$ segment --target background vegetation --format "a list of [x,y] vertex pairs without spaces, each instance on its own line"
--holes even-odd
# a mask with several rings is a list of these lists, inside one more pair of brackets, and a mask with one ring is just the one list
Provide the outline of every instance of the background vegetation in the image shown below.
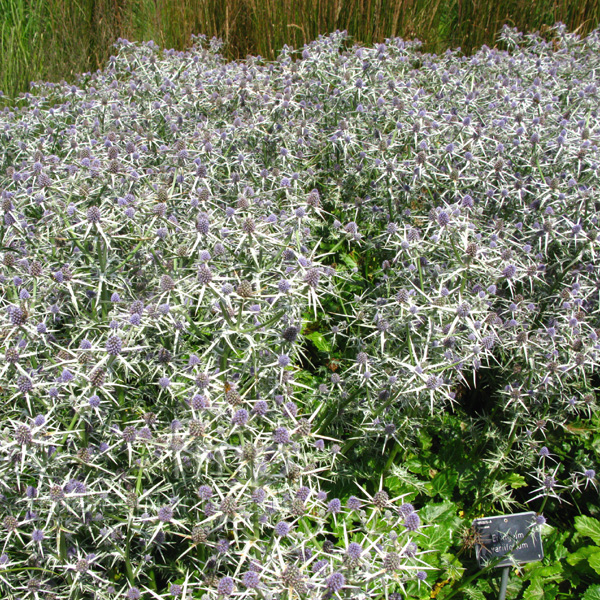
[[104,65],[109,55],[111,44],[120,37],[135,41],[152,39],[164,47],[182,49],[189,45],[192,32],[221,37],[225,42],[225,53],[228,58],[243,58],[250,54],[271,58],[286,44],[297,47],[335,29],[346,30],[355,39],[368,45],[390,37],[417,38],[424,42],[424,51],[439,52],[459,45],[466,53],[484,44],[493,45],[497,33],[505,22],[524,31],[540,30],[562,20],[570,31],[586,34],[600,23],[600,3],[596,0],[508,0],[501,2],[488,0],[141,0],[0,0],[0,88],[8,97],[28,90],[30,81],[73,79],[77,73],[95,70]]

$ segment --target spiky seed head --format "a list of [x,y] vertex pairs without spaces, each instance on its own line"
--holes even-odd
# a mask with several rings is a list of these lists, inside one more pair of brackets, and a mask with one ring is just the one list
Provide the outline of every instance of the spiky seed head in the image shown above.
[[318,189],[314,189],[309,192],[309,193],[306,201],[308,205],[312,207],[317,208],[320,206],[320,195]]
[[208,530],[200,525],[195,525],[192,530],[191,537],[193,544],[203,544],[207,542],[208,536]]
[[297,338],[300,331],[298,327],[292,326],[288,326],[282,333],[282,338],[286,341],[291,343],[295,342]]
[[197,221],[195,226],[198,233],[202,235],[206,235],[209,233],[210,227],[210,223],[207,217],[199,217]]
[[300,436],[304,437],[310,435],[311,431],[311,423],[305,418],[301,418],[298,422],[298,426],[296,431]]
[[15,433],[15,441],[20,445],[29,445],[32,441],[32,433],[30,429],[27,425],[20,425],[17,429]]
[[122,340],[117,336],[111,336],[107,341],[106,346],[106,350],[110,355],[115,356],[119,355],[122,350]]
[[88,208],[87,213],[87,219],[89,223],[93,224],[100,223],[101,219],[101,214],[100,209],[96,206],[92,206]]
[[254,220],[250,217],[247,217],[242,224],[242,230],[247,234],[251,234],[255,232],[256,230],[256,224]]
[[282,581],[286,587],[294,589],[300,594],[306,593],[307,587],[304,581],[304,579],[300,570],[296,565],[287,565],[281,576]]
[[238,406],[242,404],[242,398],[239,392],[234,388],[230,388],[225,394],[225,398],[228,403],[233,406]]
[[474,258],[477,256],[478,248],[477,244],[473,243],[469,243],[467,246],[466,251],[465,251],[468,256],[472,258]]
[[203,264],[199,267],[197,276],[199,283],[203,285],[206,285],[212,281],[213,277],[212,270],[205,264]]
[[413,512],[405,516],[404,524],[407,530],[413,532],[418,530],[420,526],[421,522],[419,517],[417,513]]
[[32,261],[29,267],[29,272],[32,277],[39,277],[42,275],[43,271],[43,266],[41,262],[36,260],[35,260],[33,261]]
[[135,441],[137,437],[137,432],[135,427],[133,426],[126,426],[122,433],[122,437],[123,441],[127,443],[131,443]]
[[19,353],[17,349],[10,348],[6,350],[5,355],[5,361],[11,364],[14,364],[18,362],[20,357]]
[[22,394],[27,394],[33,390],[33,384],[31,380],[28,376],[22,375],[17,380],[17,386],[19,390]]
[[163,218],[166,214],[167,208],[167,206],[165,202],[158,202],[158,203],[152,206],[152,212],[155,216]]
[[389,500],[389,496],[385,490],[377,491],[373,497],[373,504],[378,508],[382,509],[387,507]]
[[83,558],[78,560],[75,566],[75,569],[77,573],[84,574],[89,570],[89,561]]
[[399,570],[402,564],[401,557],[397,553],[393,552],[388,552],[384,558],[383,563],[384,568],[388,571],[394,571]]
[[229,497],[224,498],[220,505],[220,511],[228,516],[232,516],[236,513],[237,509],[237,503],[236,499],[231,496],[227,496]]
[[101,368],[96,368],[98,369],[93,370],[89,377],[90,383],[95,387],[102,387],[105,381],[105,370]]
[[243,298],[248,298],[253,296],[253,291],[252,284],[246,280],[242,280],[238,285],[236,289],[236,293]]
[[4,527],[9,533],[15,531],[18,527],[19,524],[17,519],[14,517],[9,515],[4,518],[3,523]]
[[306,272],[304,276],[304,280],[309,286],[313,288],[317,288],[319,284],[320,278],[320,273],[319,269],[315,268],[311,268]]
[[64,499],[65,495],[65,494],[62,488],[58,485],[54,485],[50,488],[49,492],[49,496],[51,500],[52,501],[56,503],[57,503]]
[[200,437],[204,435],[206,430],[204,426],[201,421],[196,420],[192,420],[189,424],[189,432],[191,436],[195,438]]
[[160,282],[160,287],[163,292],[167,292],[173,290],[175,287],[175,282],[169,275],[165,274],[161,277]]

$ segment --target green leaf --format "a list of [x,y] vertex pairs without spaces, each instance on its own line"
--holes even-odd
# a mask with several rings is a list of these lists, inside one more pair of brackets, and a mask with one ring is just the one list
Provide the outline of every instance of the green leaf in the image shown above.
[[511,473],[504,481],[513,489],[517,489],[526,486],[527,484],[524,477],[522,475],[515,473]]
[[[562,532],[546,524],[543,528],[542,533],[544,540],[545,554],[550,562],[556,562],[565,558],[569,555],[569,551],[567,549],[567,540],[572,535],[572,531]],[[545,531],[549,531],[548,535]]]
[[454,533],[459,527],[461,522],[458,517],[454,517],[454,518],[441,524],[437,524],[433,527],[428,529],[427,538],[423,543],[424,548],[438,552],[446,552],[452,544]]
[[456,485],[458,478],[458,474],[453,470],[448,469],[437,474],[433,479],[431,483],[431,496],[440,495],[444,498],[450,498],[451,495]]
[[553,579],[556,580],[561,578],[560,576],[564,570],[560,564],[555,564],[551,565],[543,566],[538,572],[539,576],[543,577],[549,580]]
[[429,503],[420,510],[420,515],[423,521],[427,523],[438,523],[450,517],[454,517],[456,512],[456,506],[451,502],[446,502],[442,503]]
[[575,517],[575,528],[580,534],[591,538],[597,545],[600,545],[600,521],[591,517],[581,516]]
[[575,552],[568,555],[566,559],[568,563],[573,566],[576,566],[583,561],[589,560],[592,555],[597,554],[600,556],[600,548],[593,546],[585,546],[580,548]]
[[461,579],[465,571],[465,569],[462,565],[457,557],[452,554],[444,553],[441,556],[442,566],[445,570],[445,577],[452,580],[457,580]]
[[470,587],[464,587],[463,591],[465,598],[472,600],[486,600],[485,595],[481,591],[476,588]]
[[417,474],[421,474],[426,473],[429,469],[429,467],[418,459],[412,458],[404,461],[404,465],[407,469],[413,473]]
[[588,561],[591,567],[600,575],[600,552],[595,553],[589,557]]
[[550,600],[555,598],[558,587],[554,584],[549,585],[547,582],[537,578],[532,580],[530,586],[525,591],[523,595],[523,600]]
[[342,258],[343,262],[351,269],[353,269],[357,267],[357,263],[350,255],[346,254],[342,254],[341,258]]
[[315,331],[306,336],[305,337],[312,341],[319,351],[327,353],[331,353],[331,347],[329,343],[325,337],[319,332]]
[[580,600],[600,600],[600,585],[591,585],[586,591]]

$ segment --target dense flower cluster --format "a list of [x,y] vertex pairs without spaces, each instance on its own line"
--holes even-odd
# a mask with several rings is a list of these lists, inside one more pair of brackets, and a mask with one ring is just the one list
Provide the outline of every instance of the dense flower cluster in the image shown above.
[[[561,50],[534,35],[508,52],[483,48],[473,57],[421,55],[416,44],[393,38],[372,48],[351,47],[341,32],[307,44],[297,61],[287,48],[273,64],[254,57],[228,64],[200,35],[189,52],[159,51],[155,44],[122,42],[105,70],[80,77],[79,85],[38,84],[12,108],[0,113],[0,199],[2,212],[0,326],[5,343],[0,434],[0,507],[4,532],[0,585],[25,597],[153,598],[293,594],[319,599],[346,592],[373,598],[390,593],[423,595],[429,566],[422,545],[428,523],[411,505],[381,489],[371,497],[328,498],[328,484],[346,448],[322,432],[343,413],[353,440],[392,436],[405,445],[428,413],[457,401],[453,388],[496,360],[511,375],[500,395],[518,425],[517,440],[534,448],[544,420],[563,423],[570,414],[591,415],[596,406],[589,378],[598,361],[597,184],[599,127],[593,70],[599,67],[600,32],[581,40],[560,30]],[[361,276],[348,253],[345,267],[328,260],[331,248],[366,249],[382,263],[369,287],[330,318],[332,342],[346,349],[341,368],[315,388],[303,382],[305,323]],[[562,486],[543,464],[536,474],[540,495],[558,494]],[[594,486],[595,471],[587,466],[576,481]],[[516,45],[514,32],[505,31],[504,43]]]

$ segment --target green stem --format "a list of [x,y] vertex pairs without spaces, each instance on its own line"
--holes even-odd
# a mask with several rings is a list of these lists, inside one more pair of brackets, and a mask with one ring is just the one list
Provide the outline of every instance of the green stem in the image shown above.
[[323,433],[330,424],[351,401],[358,395],[358,391],[356,391],[349,395],[338,407],[336,411],[331,411],[327,417],[320,424],[318,429],[318,433]]
[[128,582],[129,580],[130,586],[134,584],[135,579],[130,559],[130,542],[131,540],[129,528],[128,526],[127,532],[125,550],[124,556],[127,576]]
[[416,260],[419,274],[420,285],[421,291],[424,291],[424,287],[423,276],[422,270],[420,257],[419,256]]
[[70,432],[74,429],[79,420],[79,415],[76,411],[62,439],[61,446],[64,446],[68,437]]
[[399,447],[398,443],[395,443],[391,453],[386,463],[383,473],[388,473],[398,452],[399,448]]

